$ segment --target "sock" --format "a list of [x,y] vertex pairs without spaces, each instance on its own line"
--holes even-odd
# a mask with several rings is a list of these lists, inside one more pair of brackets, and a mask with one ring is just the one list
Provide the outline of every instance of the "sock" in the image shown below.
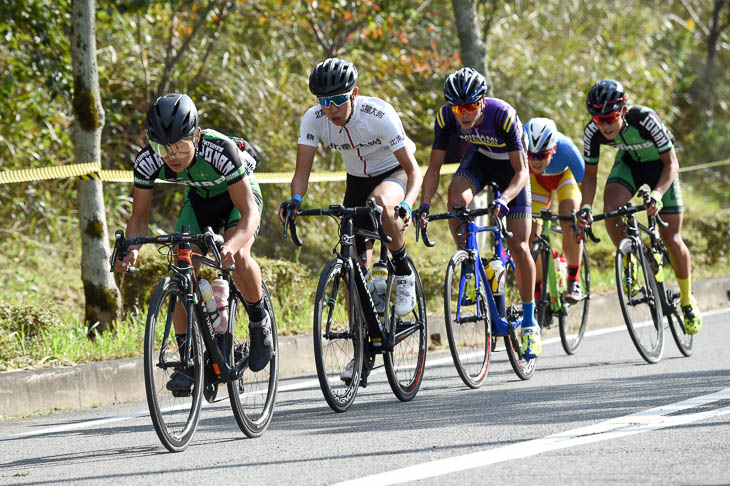
[[568,276],[567,279],[569,281],[575,281],[579,280],[579,275],[580,265],[573,266],[569,265],[568,264],[567,269]]
[[404,276],[412,274],[410,268],[406,259],[407,254],[405,244],[404,244],[402,248],[396,251],[391,250],[392,260],[395,270],[396,275]]
[[264,305],[263,296],[258,302],[254,303],[250,303],[246,300],[246,310],[249,317],[249,322],[259,322],[263,320],[266,315]]
[[522,302],[523,318],[523,323],[522,325],[523,329],[527,327],[535,327],[536,331],[538,329],[534,314],[534,300],[529,302]]
[[542,291],[542,281],[536,281],[535,288],[535,298],[536,300],[541,298],[542,294],[541,289]]
[[680,305],[684,306],[692,304],[691,297],[691,285],[690,278],[683,279],[677,278],[677,280],[680,290]]

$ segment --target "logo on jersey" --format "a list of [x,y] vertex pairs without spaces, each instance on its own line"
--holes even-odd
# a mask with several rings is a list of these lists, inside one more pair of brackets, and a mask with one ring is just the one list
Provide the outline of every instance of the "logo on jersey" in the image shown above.
[[227,156],[223,154],[224,147],[207,140],[203,140],[202,143],[203,147],[202,154],[203,158],[217,169],[221,173],[226,174],[234,171],[236,167]]
[[461,133],[460,138],[467,141],[471,143],[490,146],[497,147],[503,147],[507,144],[503,143],[500,143],[499,139],[494,137],[477,133]]
[[360,111],[367,114],[372,115],[378,118],[382,119],[385,114],[385,112],[374,107],[370,105],[365,104],[361,107]]
[[403,134],[398,134],[397,136],[391,139],[390,139],[389,143],[391,147],[395,146],[404,141],[405,139],[405,135]]
[[158,173],[164,162],[157,154],[150,150],[142,151],[135,161],[135,169],[148,180],[153,178]]
[[662,147],[670,143],[666,135],[666,130],[662,123],[652,114],[651,113],[638,123],[649,131],[657,147]]
[[370,146],[381,145],[382,141],[379,139],[375,139],[367,142],[358,143],[353,146],[352,144],[348,143],[341,144],[337,144],[333,142],[330,142],[329,147],[340,151],[346,150],[350,150]]
[[315,136],[313,134],[309,133],[306,134],[306,139],[312,141],[316,140],[315,139]]

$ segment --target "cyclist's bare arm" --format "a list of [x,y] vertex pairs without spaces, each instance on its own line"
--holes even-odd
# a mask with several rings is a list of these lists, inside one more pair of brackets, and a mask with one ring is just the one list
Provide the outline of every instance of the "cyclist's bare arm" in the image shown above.
[[[129,237],[146,235],[148,231],[149,220],[153,190],[135,187],[133,193],[133,198],[132,213],[125,232],[125,236]],[[122,261],[113,262],[116,271],[125,271],[136,262],[139,245],[129,247],[128,252]]]
[[446,151],[438,149],[432,149],[429,161],[429,165],[423,180],[421,199],[421,204],[430,204],[431,200],[436,192],[439,184],[440,171],[445,159]]
[[259,214],[257,205],[248,178],[246,178],[228,186],[228,192],[234,205],[242,215],[240,220],[234,228],[234,232],[228,236],[221,249],[222,267],[227,268],[234,264],[234,254],[240,250],[253,236],[259,224]]
[[[315,154],[317,147],[302,144],[298,144],[297,149],[296,165],[295,172],[291,184],[291,196],[298,194],[304,196],[306,192]],[[279,221],[283,226],[284,220],[283,207],[278,210]]]
[[[597,178],[598,164],[585,164],[585,170],[584,177],[582,182],[581,191],[582,200],[580,204],[581,208],[587,204],[592,206],[596,191]],[[577,223],[579,228],[586,229],[589,225],[590,222],[579,216]]]
[[402,147],[394,152],[394,155],[405,171],[407,176],[406,193],[404,199],[411,206],[413,206],[420,191],[423,179],[421,174],[421,170],[416,161],[413,153],[409,152],[406,147]]
[[518,150],[516,151],[509,151],[509,157],[510,163],[514,171],[514,174],[507,187],[502,191],[501,196],[508,202],[513,200],[522,190],[529,181],[529,169],[527,163],[526,151],[522,150]]
[[658,181],[655,187],[650,189],[658,191],[662,194],[665,194],[672,184],[678,173],[679,165],[675,150],[673,148],[670,150],[660,155],[660,157],[664,165]]

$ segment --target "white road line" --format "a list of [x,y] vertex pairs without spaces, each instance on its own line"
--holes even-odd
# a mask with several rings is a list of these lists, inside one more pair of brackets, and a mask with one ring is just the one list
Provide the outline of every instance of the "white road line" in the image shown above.
[[347,486],[379,484],[386,485],[417,481],[452,473],[536,455],[547,452],[606,440],[615,439],[664,428],[677,426],[714,417],[730,414],[730,407],[726,407],[692,414],[670,415],[677,412],[699,407],[717,401],[730,399],[730,387],[718,392],[616,418],[593,425],[563,432],[542,438],[509,445],[504,447],[433,461],[339,483]]
[[[60,426],[47,427],[28,432],[4,436],[0,436],[0,442],[10,440],[82,429],[100,425],[143,417],[149,415],[149,411],[141,411],[136,413],[128,415],[99,419]],[[277,393],[294,391],[319,386],[319,382],[316,378],[283,386],[278,388]],[[608,327],[586,332],[583,338],[618,332],[625,331],[627,327],[623,326]],[[451,355],[440,359],[426,361],[426,367],[443,365],[452,362]],[[724,313],[728,313],[728,307],[702,313],[703,317],[708,317]],[[560,342],[559,337],[546,339],[542,344],[549,345]],[[383,368],[371,371],[371,376],[384,372]],[[203,402],[203,407],[208,406],[207,402]]]

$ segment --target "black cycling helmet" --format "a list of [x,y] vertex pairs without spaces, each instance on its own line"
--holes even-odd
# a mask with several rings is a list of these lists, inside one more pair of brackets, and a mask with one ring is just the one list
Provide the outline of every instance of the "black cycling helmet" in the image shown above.
[[448,103],[452,105],[464,105],[477,102],[485,97],[487,89],[487,85],[485,77],[474,69],[468,67],[464,67],[449,75],[446,79],[444,87],[444,96]]
[[337,58],[329,58],[317,64],[311,73],[309,79],[309,88],[312,94],[319,97],[331,96],[346,93],[355,87],[358,79],[358,73],[356,68],[351,62]]
[[173,93],[158,98],[148,111],[146,122],[147,136],[149,140],[165,146],[172,145],[189,136],[198,128],[198,114],[197,109],[191,98],[185,94]]
[[602,80],[597,83],[589,90],[586,101],[587,110],[592,115],[602,115],[612,113],[622,108],[625,104],[626,98],[622,84],[614,80]]

